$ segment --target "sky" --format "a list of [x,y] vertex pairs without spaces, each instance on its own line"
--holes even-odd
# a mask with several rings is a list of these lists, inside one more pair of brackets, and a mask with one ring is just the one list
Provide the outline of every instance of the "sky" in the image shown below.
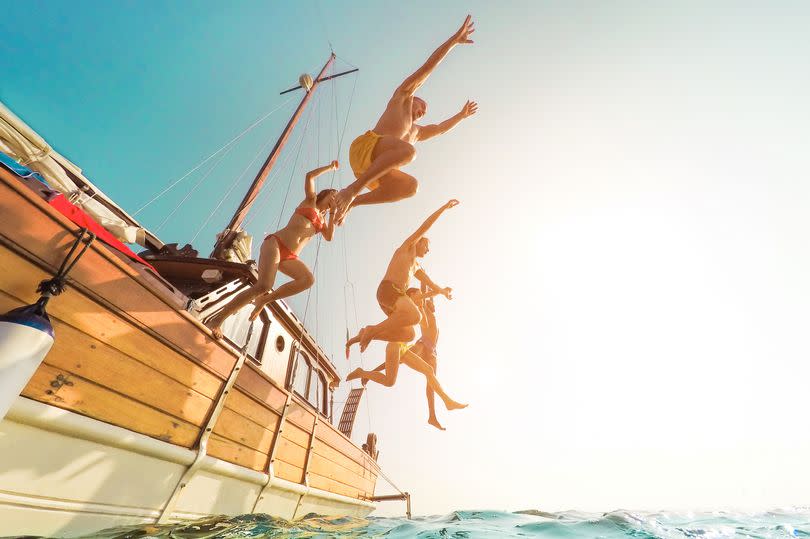
[[[341,357],[345,332],[382,318],[373,294],[393,251],[428,214],[452,197],[462,201],[433,227],[425,268],[436,282],[454,287],[453,301],[438,300],[438,377],[453,398],[471,403],[467,410],[447,412],[437,405],[446,433],[427,426],[423,378],[403,368],[393,389],[370,386],[354,431],[358,441],[371,429],[378,434],[382,467],[399,487],[412,493],[415,514],[436,514],[458,509],[761,509],[808,504],[810,434],[806,417],[810,348],[810,256],[806,247],[810,220],[810,109],[807,104],[810,6],[802,2],[691,1],[441,2],[316,2],[17,2],[4,5],[6,24],[0,44],[0,99],[131,214],[269,111],[277,112],[139,213],[138,218],[165,241],[191,242],[205,255],[260,164],[252,162],[278,135],[296,102],[278,94],[305,72],[316,73],[333,47],[339,57],[335,69],[360,68],[360,72],[325,87],[299,128],[246,228],[259,237],[285,221],[299,199],[303,172],[337,157],[344,167],[321,182],[350,183],[347,152],[350,140],[373,126],[394,88],[457,28],[469,11],[476,22],[475,44],[454,49],[419,92],[429,104],[426,122],[439,122],[475,98],[481,111],[444,136],[418,145],[418,158],[404,170],[421,181],[418,195],[400,203],[356,210],[332,244],[311,245],[302,257],[312,265],[318,255],[316,288],[290,301],[344,374],[362,362]],[[361,360],[369,368],[383,359],[383,346],[374,344]],[[402,506],[382,504],[377,514],[402,514]],[[212,215],[232,184],[234,191]]]

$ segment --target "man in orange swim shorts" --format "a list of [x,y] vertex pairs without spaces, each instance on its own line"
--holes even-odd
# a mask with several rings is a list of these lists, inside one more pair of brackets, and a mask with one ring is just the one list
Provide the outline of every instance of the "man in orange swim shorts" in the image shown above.
[[[476,113],[478,104],[469,100],[459,113],[438,124],[420,126],[415,123],[427,110],[426,102],[414,94],[443,59],[455,45],[474,43],[468,38],[475,31],[471,17],[467,16],[459,30],[437,49],[419,69],[411,75],[396,89],[385,110],[374,128],[354,140],[349,151],[350,165],[357,179],[337,195],[335,210],[336,223],[340,225],[350,209],[362,205],[393,202],[415,195],[418,185],[417,180],[398,169],[414,160],[416,152],[412,144],[447,132],[464,119]],[[368,188],[370,192],[360,195],[363,188]]]

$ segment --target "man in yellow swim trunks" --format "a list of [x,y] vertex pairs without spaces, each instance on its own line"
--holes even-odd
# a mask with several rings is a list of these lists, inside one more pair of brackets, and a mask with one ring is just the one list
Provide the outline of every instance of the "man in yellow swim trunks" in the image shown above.
[[[341,224],[350,209],[360,205],[394,202],[415,195],[418,185],[417,180],[398,169],[413,160],[416,154],[413,144],[447,132],[464,119],[476,113],[478,104],[468,100],[460,112],[438,124],[420,126],[415,123],[427,110],[426,102],[414,94],[443,59],[455,45],[473,43],[469,36],[474,32],[474,26],[469,14],[459,30],[438,48],[418,70],[407,78],[395,91],[385,110],[372,131],[368,131],[354,140],[349,151],[350,164],[357,180],[337,194],[335,216],[337,224]],[[363,188],[368,188],[370,192],[360,195]]]

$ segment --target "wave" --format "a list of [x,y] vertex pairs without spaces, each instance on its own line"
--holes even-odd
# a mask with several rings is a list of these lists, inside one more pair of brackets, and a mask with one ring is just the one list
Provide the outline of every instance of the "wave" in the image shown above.
[[438,539],[466,539],[512,537],[520,538],[535,537],[567,539],[591,538],[606,539],[782,539],[810,537],[810,510],[805,507],[785,508],[763,513],[719,512],[706,513],[665,511],[651,512],[617,510],[606,513],[588,513],[577,511],[548,512],[537,510],[510,512],[487,510],[458,510],[447,514],[411,519],[372,517],[366,519],[347,517],[325,517],[312,514],[294,522],[259,514],[243,515],[234,517],[218,516],[183,524],[135,526],[104,530],[81,539],[145,539],[150,538],[205,539],[272,538],[276,539],[368,537]]

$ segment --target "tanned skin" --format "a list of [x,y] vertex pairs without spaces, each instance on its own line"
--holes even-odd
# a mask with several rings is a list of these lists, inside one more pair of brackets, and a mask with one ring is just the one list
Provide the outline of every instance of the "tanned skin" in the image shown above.
[[[397,297],[386,320],[374,326],[367,326],[346,343],[347,358],[352,344],[359,343],[362,352],[373,339],[387,341],[385,364],[385,373],[368,371],[358,368],[351,372],[346,379],[367,379],[391,388],[396,381],[400,360],[426,376],[430,388],[442,398],[448,410],[460,409],[468,406],[451,399],[444,391],[433,373],[433,369],[417,355],[407,350],[404,343],[411,341],[415,338],[414,326],[420,323],[421,315],[419,308],[410,296],[404,294]],[[394,253],[383,280],[392,283],[401,290],[406,290],[412,277],[416,277],[426,286],[450,299],[452,290],[448,287],[441,287],[431,280],[424,271],[418,268],[416,260],[426,255],[429,251],[429,243],[425,235],[430,228],[446,210],[457,205],[458,201],[454,199],[449,201],[428,217],[416,231],[408,237]]]
[[[418,304],[422,315],[420,323],[421,337],[436,345],[438,340],[439,332],[435,316],[435,308],[432,297],[441,293],[437,290],[427,292],[426,286],[422,286],[422,291],[408,292],[411,299]],[[432,369],[434,376],[437,368],[437,358],[433,350],[423,344],[421,339],[410,348],[407,354],[400,354],[400,362],[420,372],[426,371],[422,365],[418,363],[413,356],[417,357]],[[436,384],[431,384],[431,379],[426,375],[427,380],[426,389],[426,397],[429,415],[427,423],[442,431],[446,430],[437,419],[435,411],[435,398],[436,392],[434,388]],[[385,370],[386,364],[382,363],[372,370],[379,373]],[[361,378],[363,385],[367,382],[368,378]]]
[[[430,288],[437,291],[451,299],[452,289],[448,287],[442,287],[435,283],[417,264],[417,258],[423,258],[429,251],[429,240],[424,236],[432,226],[445,211],[456,206],[459,201],[452,199],[430,215],[414,233],[409,236],[395,252],[389,264],[383,280],[392,282],[403,291],[407,289],[413,276]],[[356,337],[349,340],[346,345],[347,356],[352,345],[358,342],[362,353],[372,340],[379,340],[398,343],[411,342],[415,337],[414,326],[420,323],[421,315],[417,306],[406,294],[397,298],[392,311],[385,320],[375,325],[363,327]]]
[[[474,30],[474,24],[469,14],[462,25],[449,39],[439,46],[422,66],[405,80],[395,91],[373,131],[382,137],[376,143],[371,156],[371,165],[351,184],[339,192],[335,204],[335,216],[337,224],[341,225],[350,209],[357,206],[393,202],[413,196],[418,188],[417,180],[399,169],[412,161],[417,153],[413,144],[447,132],[464,119],[477,113],[477,103],[469,100],[457,114],[437,124],[419,125],[415,123],[427,112],[427,103],[414,95],[454,46],[473,43],[470,37]],[[360,196],[361,191],[376,179],[380,186]]]
[[[218,313],[206,322],[215,338],[219,339],[223,337],[221,326],[225,320],[249,303],[254,302],[255,307],[249,319],[253,320],[259,316],[264,306],[270,302],[292,296],[310,288],[314,283],[314,277],[308,267],[299,259],[281,261],[281,254],[278,242],[280,240],[286,247],[297,255],[317,232],[310,220],[301,215],[294,213],[286,226],[264,240],[260,250],[257,281],[253,286],[239,294]],[[316,194],[315,187],[316,178],[339,167],[337,160],[329,164],[306,173],[304,185],[305,198],[297,208],[313,208],[320,213],[322,221],[327,211],[329,215],[327,223],[321,232],[326,241],[332,241],[335,225],[333,206],[337,191],[328,189]],[[278,271],[293,279],[271,292]]]

